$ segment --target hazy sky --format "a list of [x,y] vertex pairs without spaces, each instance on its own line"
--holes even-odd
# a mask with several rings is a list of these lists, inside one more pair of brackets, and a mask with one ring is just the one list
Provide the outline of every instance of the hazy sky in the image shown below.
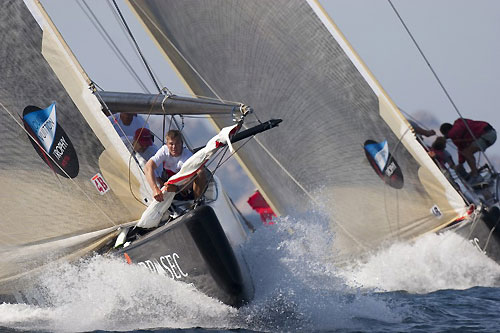
[[[500,128],[500,117],[498,97],[500,84],[500,0],[420,0],[416,1],[392,0],[394,4],[464,117],[487,120],[496,128]],[[407,34],[387,0],[324,0],[320,2],[391,97],[401,108],[412,114],[421,110],[427,111],[442,121],[453,120],[458,116]],[[149,87],[154,88],[110,9],[111,1],[97,0],[76,1],[72,0],[42,0],[43,4],[89,75],[107,89],[136,91],[141,89],[112,52],[81,9],[87,3],[113,37],[114,42],[121,47],[122,51]],[[138,24],[123,1],[118,1],[140,43],[162,84],[179,93],[186,93],[186,90],[142,29],[137,29]],[[500,143],[495,150],[500,156]]]
[[[464,117],[490,122],[495,128],[500,129],[499,91],[500,67],[500,0],[392,0],[395,6]],[[388,0],[324,0],[320,2],[383,87],[399,107],[422,120],[429,126],[435,126],[444,121],[453,122],[458,116],[397,17]],[[105,27],[129,62],[152,92],[156,91],[143,66],[110,8],[112,1],[96,0],[40,0],[90,77],[106,90],[143,92],[143,90],[90,22],[87,4]],[[146,33],[142,30],[124,2],[120,0],[119,4],[155,73],[162,85],[179,94],[186,94],[187,91]],[[500,141],[488,150],[491,158],[500,160]]]
[[[500,129],[500,104],[498,99],[500,84],[500,0],[427,0],[409,1],[393,0],[392,2],[463,116],[469,118],[489,121],[495,128]],[[424,110],[437,117],[440,122],[457,119],[457,114],[399,20],[388,1],[384,0],[336,0],[321,2],[330,15],[391,97],[399,107],[412,114]],[[500,156],[500,142],[490,149]]]

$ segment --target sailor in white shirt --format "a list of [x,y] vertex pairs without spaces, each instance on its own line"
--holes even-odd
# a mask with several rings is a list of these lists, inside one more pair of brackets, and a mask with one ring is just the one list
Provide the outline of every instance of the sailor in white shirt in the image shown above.
[[[152,156],[146,164],[145,170],[145,174],[153,193],[154,198],[158,201],[163,201],[163,195],[155,180],[155,176],[154,172],[158,167],[162,167],[166,172],[169,178],[173,175],[180,171],[183,164],[192,154],[188,149],[183,147],[182,137],[180,132],[177,130],[170,130],[166,136],[166,144],[159,149],[154,156]],[[206,183],[206,178],[204,170],[202,168],[194,179],[192,188],[194,193],[195,198],[199,198],[205,189]],[[182,190],[171,184],[167,184],[167,192],[176,192]]]
[[127,113],[117,113],[108,117],[109,121],[110,120],[120,137],[133,137],[136,131],[141,128],[145,128],[149,129],[149,127],[142,117],[143,116]]

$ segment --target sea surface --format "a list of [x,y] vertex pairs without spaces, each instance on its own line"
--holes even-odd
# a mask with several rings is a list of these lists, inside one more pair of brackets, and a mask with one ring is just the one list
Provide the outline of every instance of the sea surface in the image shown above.
[[331,264],[331,247],[335,239],[328,226],[328,222],[319,215],[310,214],[306,217],[287,217],[278,219],[274,225],[261,225],[243,248],[255,285],[255,299],[240,309],[232,308],[202,294],[189,285],[154,274],[141,267],[127,264],[121,260],[97,256],[75,263],[52,267],[42,278],[40,291],[46,301],[45,305],[0,304],[0,331],[34,331],[77,332],[100,331],[151,331],[160,332],[181,331],[208,332],[212,331],[318,332],[500,332],[500,266],[480,253],[469,243],[454,234],[428,235],[414,242],[394,244],[372,255],[362,262],[353,262],[339,269]]

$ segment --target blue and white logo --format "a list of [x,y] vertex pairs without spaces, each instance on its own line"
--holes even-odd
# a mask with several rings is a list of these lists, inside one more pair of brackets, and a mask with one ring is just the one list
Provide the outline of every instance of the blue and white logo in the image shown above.
[[69,137],[57,121],[56,104],[52,103],[51,105],[44,109],[31,105],[25,107],[23,111],[23,122],[29,138],[35,150],[48,166],[56,173],[64,177],[71,178],[75,178],[79,172],[79,163],[76,151]]
[[389,146],[387,140],[381,142],[377,142],[373,140],[366,140],[364,146],[365,154],[372,167],[380,178],[387,184],[396,189],[401,189],[404,184],[403,174],[398,164],[389,151]]
[[389,151],[388,147],[387,140],[382,141],[384,142],[368,144],[365,146],[365,150],[370,154],[375,162],[379,168],[379,169],[382,173],[387,164],[389,157]]
[[23,118],[26,122],[31,128],[36,135],[46,152],[50,151],[55,140],[57,121],[55,103],[52,103],[49,107],[27,114]]

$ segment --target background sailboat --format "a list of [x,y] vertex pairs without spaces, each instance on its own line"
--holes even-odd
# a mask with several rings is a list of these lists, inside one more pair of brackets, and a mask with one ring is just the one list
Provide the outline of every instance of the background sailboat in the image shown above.
[[[252,2],[210,5],[201,3],[151,2],[143,3],[131,1],[131,6],[194,92],[199,95],[207,95],[231,100],[246,96],[259,113],[288,119],[287,124],[254,147],[242,150],[238,155],[248,172],[276,211],[282,214],[311,209],[311,205],[322,204],[332,219],[332,228],[336,231],[335,254],[342,257],[371,250],[390,240],[409,239],[443,227],[465,212],[466,204],[441,173],[412,133],[408,123],[331,20],[316,2],[257,3]],[[375,168],[365,150],[370,143],[384,143],[389,155]],[[213,119],[221,128],[224,121]],[[397,177],[398,186],[390,179]]]

